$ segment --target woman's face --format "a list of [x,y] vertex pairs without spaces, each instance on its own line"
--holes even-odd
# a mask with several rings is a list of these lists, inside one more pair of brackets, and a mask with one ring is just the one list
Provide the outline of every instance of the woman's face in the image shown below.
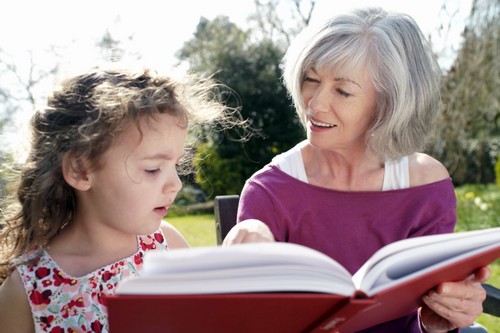
[[330,150],[341,150],[364,149],[366,145],[366,134],[374,116],[376,101],[376,91],[366,68],[345,75],[338,75],[334,71],[311,68],[306,73],[302,86],[302,98],[307,108],[306,125],[309,143],[319,148]]

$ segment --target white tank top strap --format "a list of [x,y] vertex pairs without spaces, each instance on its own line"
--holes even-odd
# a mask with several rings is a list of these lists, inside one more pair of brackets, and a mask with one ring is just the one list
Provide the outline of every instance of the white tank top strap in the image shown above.
[[[307,144],[307,141],[302,141],[291,149],[274,157],[270,164],[276,165],[284,172],[293,177],[303,182],[308,183],[308,181],[301,152],[301,148]],[[409,160],[407,155],[398,160],[387,160],[385,163],[382,191],[409,188]]]
[[301,152],[301,148],[307,144],[307,141],[302,141],[294,147],[286,152],[283,153],[276,156],[272,159],[271,164],[276,165],[284,172],[293,177],[303,182],[308,183],[307,175],[306,174]]
[[387,160],[385,163],[384,174],[384,178],[382,191],[384,191],[409,188],[409,159],[407,155],[398,160]]

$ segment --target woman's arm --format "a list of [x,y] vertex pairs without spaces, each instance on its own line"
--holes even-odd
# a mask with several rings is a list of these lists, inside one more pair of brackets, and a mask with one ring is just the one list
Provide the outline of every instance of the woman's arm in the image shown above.
[[226,246],[243,243],[273,242],[275,241],[273,234],[267,225],[261,221],[254,219],[249,219],[240,222],[233,227],[228,233],[223,242],[223,246]]

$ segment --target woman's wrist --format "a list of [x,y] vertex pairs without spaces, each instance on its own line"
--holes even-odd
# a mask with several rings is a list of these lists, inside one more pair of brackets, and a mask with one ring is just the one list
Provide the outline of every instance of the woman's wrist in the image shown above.
[[427,326],[425,324],[421,315],[421,307],[418,312],[418,319],[421,331],[424,333],[457,333],[460,331],[457,329],[451,330],[438,330],[430,328]]

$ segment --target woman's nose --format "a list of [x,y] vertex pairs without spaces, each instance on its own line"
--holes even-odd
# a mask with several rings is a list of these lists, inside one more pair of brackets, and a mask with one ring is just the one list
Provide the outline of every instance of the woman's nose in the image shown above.
[[314,112],[328,112],[330,108],[330,104],[328,92],[324,87],[317,87],[308,102],[308,108],[312,110]]

